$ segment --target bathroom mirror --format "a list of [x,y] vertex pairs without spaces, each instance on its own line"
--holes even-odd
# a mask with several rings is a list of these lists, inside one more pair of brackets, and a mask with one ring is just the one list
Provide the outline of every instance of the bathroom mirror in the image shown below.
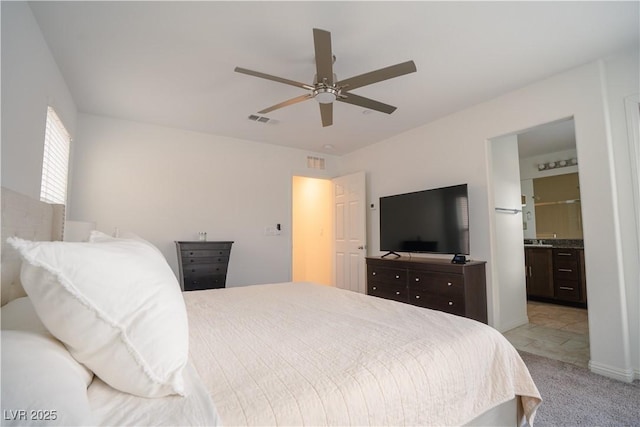
[[533,203],[535,211],[536,237],[540,239],[583,239],[579,178],[578,173],[565,174],[533,179]]

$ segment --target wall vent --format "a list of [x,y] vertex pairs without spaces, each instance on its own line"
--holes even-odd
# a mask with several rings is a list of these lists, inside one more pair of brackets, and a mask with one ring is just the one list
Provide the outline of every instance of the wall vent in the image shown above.
[[324,170],[325,168],[325,159],[323,158],[315,157],[311,156],[307,156],[307,167],[309,168],[316,169],[320,169]]

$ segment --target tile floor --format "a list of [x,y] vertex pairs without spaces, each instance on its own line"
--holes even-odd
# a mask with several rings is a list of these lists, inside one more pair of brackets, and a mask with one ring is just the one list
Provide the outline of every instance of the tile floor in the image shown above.
[[505,337],[519,350],[581,366],[588,367],[589,357],[589,338],[587,314],[587,310],[583,309],[529,301],[527,305],[529,323],[504,333]]

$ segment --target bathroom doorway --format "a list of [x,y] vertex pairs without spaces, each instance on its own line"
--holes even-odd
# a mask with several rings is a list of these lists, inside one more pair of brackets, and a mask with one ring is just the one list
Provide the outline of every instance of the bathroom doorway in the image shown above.
[[[496,139],[495,147],[510,145],[517,143],[518,170],[508,176],[512,179],[519,174],[521,205],[520,215],[513,215],[522,219],[522,242],[525,281],[518,282],[525,285],[527,324],[508,330],[505,335],[515,347],[521,350],[586,367],[589,361],[589,340],[586,283],[584,264],[584,243],[582,227],[578,157],[576,148],[575,125],[573,117],[535,127],[508,137]],[[501,230],[500,224],[513,219],[496,216],[497,232]],[[494,169],[505,167],[494,163]],[[509,245],[515,244],[512,238]]]

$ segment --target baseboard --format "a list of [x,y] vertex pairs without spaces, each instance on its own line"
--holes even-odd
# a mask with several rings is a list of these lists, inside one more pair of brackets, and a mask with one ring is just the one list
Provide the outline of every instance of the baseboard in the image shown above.
[[611,366],[591,361],[589,363],[589,368],[591,372],[611,378],[621,381],[629,383],[633,382],[634,378],[638,378],[638,372],[631,369],[626,369],[626,370]]
[[512,321],[506,324],[500,325],[499,332],[503,333],[516,328],[520,326],[525,325],[529,323],[528,316],[524,316],[524,317],[517,320]]

